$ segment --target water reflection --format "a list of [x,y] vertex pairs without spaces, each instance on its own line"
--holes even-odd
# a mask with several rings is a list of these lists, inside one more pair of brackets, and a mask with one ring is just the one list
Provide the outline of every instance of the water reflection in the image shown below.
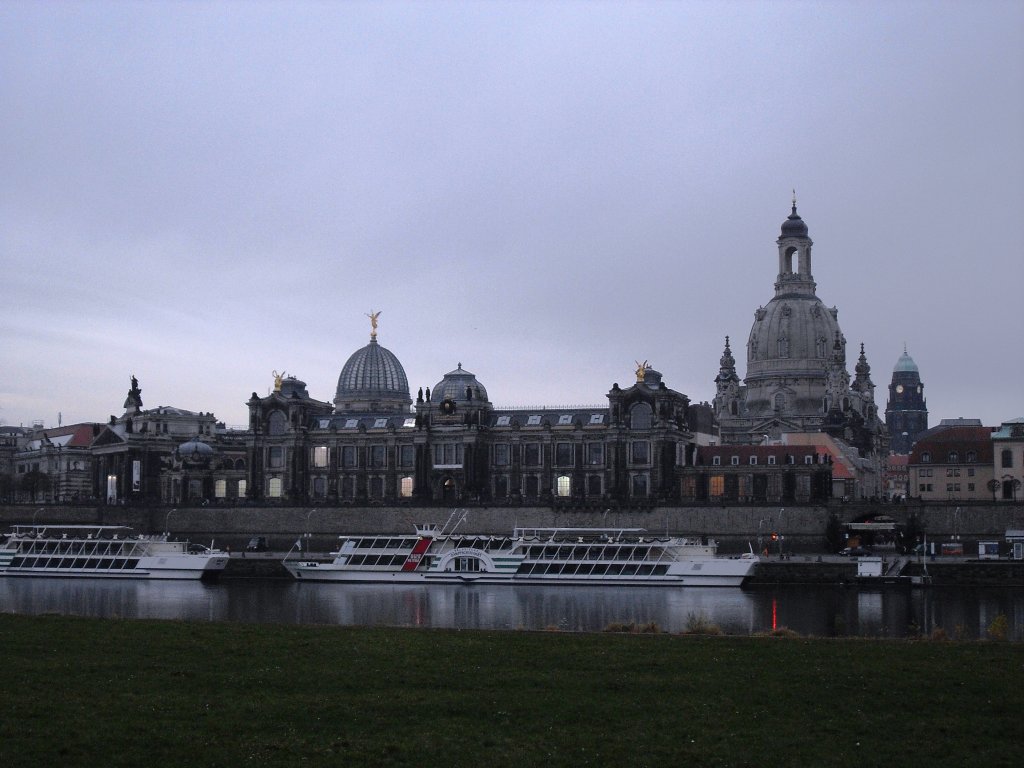
[[281,581],[167,582],[25,578],[0,578],[0,611],[27,614],[50,613],[87,616],[242,622],[485,629],[599,631],[613,624],[656,624],[661,631],[682,632],[697,618],[717,624],[727,634],[744,635],[786,628],[805,634],[828,636],[905,636],[942,629],[951,637],[982,638],[998,614],[1007,617],[1011,639],[1024,640],[1024,589],[903,589],[869,590],[811,587],[746,590],[723,588],[660,589],[637,587],[582,587],[454,585],[343,585]]

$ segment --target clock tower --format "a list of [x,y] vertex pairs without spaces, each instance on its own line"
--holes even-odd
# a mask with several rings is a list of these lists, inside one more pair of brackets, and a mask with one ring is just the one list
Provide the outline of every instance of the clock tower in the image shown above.
[[889,396],[886,409],[886,424],[889,432],[891,452],[898,454],[909,454],[912,446],[919,435],[928,429],[928,413],[918,367],[905,349],[894,368],[889,389]]

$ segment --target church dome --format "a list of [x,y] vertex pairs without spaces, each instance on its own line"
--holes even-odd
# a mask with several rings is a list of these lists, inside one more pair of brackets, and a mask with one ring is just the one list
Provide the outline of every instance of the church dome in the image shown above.
[[378,344],[375,338],[371,338],[370,343],[353,353],[345,363],[340,374],[334,401],[337,411],[395,412],[405,410],[412,404],[407,377],[399,359],[389,350]]
[[815,295],[776,296],[764,307],[756,311],[748,342],[748,357],[747,378],[755,378],[761,375],[777,376],[810,374],[824,378],[827,366],[832,358],[836,339],[840,339],[844,350],[845,343],[837,321],[837,310],[827,308]]
[[918,367],[914,361],[905,350],[898,360],[893,371],[895,373],[919,373]]
[[432,390],[432,402],[439,403],[446,399],[450,399],[456,402],[464,403],[471,401],[477,401],[482,404],[488,402],[488,397],[486,389],[476,378],[474,374],[462,368],[461,362],[456,369],[445,374],[443,378]]
[[782,224],[780,237],[785,238],[792,237],[805,238],[809,237],[807,225],[798,214],[794,202],[790,216]]

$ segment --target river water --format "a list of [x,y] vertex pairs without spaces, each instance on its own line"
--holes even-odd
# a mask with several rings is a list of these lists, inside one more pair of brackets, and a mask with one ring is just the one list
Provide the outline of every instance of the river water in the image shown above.
[[999,614],[1007,618],[1010,639],[1024,640],[1024,588],[901,588],[867,589],[797,586],[749,589],[721,588],[581,587],[477,585],[397,585],[300,583],[284,580],[223,580],[218,583],[9,577],[0,579],[0,612],[255,623],[527,630],[600,631],[614,624],[655,624],[661,631],[682,632],[699,619],[716,624],[727,634],[748,635],[785,627],[803,635],[834,636],[904,637],[941,628],[950,638],[981,639]]

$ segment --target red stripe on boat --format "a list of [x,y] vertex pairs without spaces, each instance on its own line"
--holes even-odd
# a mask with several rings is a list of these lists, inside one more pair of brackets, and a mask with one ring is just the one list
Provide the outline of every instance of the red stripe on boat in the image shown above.
[[419,565],[422,559],[423,554],[427,551],[431,543],[432,539],[428,538],[421,538],[415,545],[409,556],[403,565],[402,570],[404,572],[414,571]]

